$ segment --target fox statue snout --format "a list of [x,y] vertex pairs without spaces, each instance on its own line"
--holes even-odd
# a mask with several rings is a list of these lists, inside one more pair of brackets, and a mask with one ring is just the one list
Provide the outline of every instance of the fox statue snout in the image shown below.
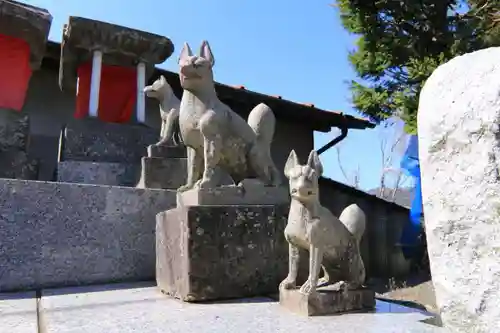
[[318,190],[319,186],[318,181],[322,174],[323,170],[322,165],[316,152],[310,154],[306,165],[297,164],[298,158],[294,150],[292,151],[288,160],[285,166],[285,175],[289,180],[290,194],[292,198],[302,202],[307,202],[315,200],[319,200]]
[[180,67],[179,74],[181,85],[184,89],[194,89],[213,84],[213,73],[212,68],[215,63],[214,56],[207,41],[203,41],[200,49],[199,56],[193,55],[190,47],[186,42],[185,44],[178,61]]

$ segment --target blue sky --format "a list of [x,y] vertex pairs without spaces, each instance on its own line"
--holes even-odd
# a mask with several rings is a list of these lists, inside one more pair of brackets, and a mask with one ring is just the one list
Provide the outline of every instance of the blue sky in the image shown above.
[[[215,79],[219,82],[232,85],[243,85],[248,89],[271,95],[280,95],[292,101],[312,103],[322,109],[339,111],[357,116],[350,106],[350,94],[346,82],[356,77],[347,60],[348,51],[354,47],[354,38],[346,33],[340,23],[337,10],[329,5],[335,0],[249,0],[245,1],[225,0],[149,0],[135,1],[111,0],[25,0],[30,4],[48,9],[54,17],[49,40],[61,41],[62,27],[70,15],[79,16],[105,21],[167,36],[172,40],[176,48],[174,55],[159,67],[177,71],[176,59],[184,41],[188,42],[195,51],[203,39],[208,40],[215,55]],[[381,171],[380,142],[380,128],[362,131],[353,129],[340,145],[342,164],[348,174],[359,168],[361,188],[366,190],[378,186]],[[346,183],[345,179],[339,169],[336,150],[332,148],[320,156],[325,168],[325,176]],[[321,147],[337,135],[336,131],[327,134],[315,133],[315,148]]]

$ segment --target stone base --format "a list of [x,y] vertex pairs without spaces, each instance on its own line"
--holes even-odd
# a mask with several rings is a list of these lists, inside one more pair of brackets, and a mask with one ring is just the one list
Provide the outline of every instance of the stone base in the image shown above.
[[180,146],[161,146],[151,145],[147,147],[147,149],[148,157],[169,158],[186,158],[187,156],[186,147],[182,145]]
[[139,174],[138,166],[125,163],[90,162],[82,161],[65,161],[58,163],[57,174],[57,181],[60,182],[73,183],[102,185],[121,186],[132,187],[136,185]]
[[172,189],[176,189],[185,184],[187,176],[186,173],[187,167],[185,158],[167,158],[143,157],[141,160],[141,164],[140,179],[136,187],[141,188]]
[[284,230],[287,220],[289,205],[268,206],[211,206],[179,207],[158,214],[156,218],[156,282],[162,292],[185,301],[200,301],[246,297],[276,293],[280,282],[287,273],[288,245],[284,237]]
[[38,169],[39,165],[38,161],[29,157],[27,153],[23,151],[12,150],[10,151],[4,151],[0,152],[0,178],[16,179],[29,180],[34,180],[38,179]]
[[148,146],[158,141],[159,134],[157,130],[141,125],[107,123],[96,119],[90,119],[74,120],[69,122],[63,130],[61,137],[59,161],[66,161],[70,160],[77,161],[120,163],[138,164],[143,156],[146,156]]
[[288,189],[286,187],[244,186],[237,186],[223,186],[211,189],[194,189],[179,193],[177,196],[177,206],[195,206],[240,205],[274,205],[289,204],[290,201]]
[[372,310],[375,306],[375,295],[374,291],[368,289],[346,290],[336,290],[331,287],[319,288],[316,293],[309,295],[302,294],[298,288],[289,290],[280,288],[280,294],[279,301],[280,305],[297,314],[308,316],[313,316],[337,314],[344,312],[363,310]]

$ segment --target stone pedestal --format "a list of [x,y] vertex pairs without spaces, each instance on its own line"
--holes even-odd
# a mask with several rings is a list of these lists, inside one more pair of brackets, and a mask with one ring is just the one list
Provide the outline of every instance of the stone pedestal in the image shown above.
[[187,176],[186,171],[187,167],[185,158],[169,158],[147,157],[143,157],[141,160],[141,172],[140,179],[137,185],[137,188],[146,188],[169,189],[176,189],[185,184]]
[[177,194],[177,206],[196,206],[201,205],[205,206],[230,205],[275,205],[288,204],[290,200],[288,191],[286,187],[267,187],[256,184],[252,184],[249,182],[240,186],[229,185],[211,189],[194,189]]
[[346,290],[338,290],[333,286],[318,289],[316,293],[306,295],[300,292],[298,288],[287,290],[280,287],[280,296],[279,301],[280,305],[295,313],[306,316],[313,316],[337,314],[350,311],[369,310],[375,308],[375,295],[374,291],[368,289]]
[[166,294],[187,301],[200,301],[246,297],[276,293],[280,282],[287,272],[288,245],[283,237],[289,208],[288,204],[276,205],[202,206],[180,207],[157,214],[156,235],[156,278],[158,287]]
[[186,153],[186,147],[182,145],[178,146],[164,146],[150,145],[147,149],[148,156],[141,159],[141,169],[139,182],[137,184],[136,188],[176,189],[185,184],[187,176],[186,172],[187,168]]
[[69,122],[62,131],[60,141],[59,161],[83,161],[116,163],[139,164],[142,157],[146,155],[147,147],[158,140],[159,132],[155,129],[140,125],[107,123],[96,119],[88,119],[80,120],[73,120]]
[[155,158],[187,158],[187,153],[186,149],[187,149],[184,145],[174,146],[163,146],[151,145],[147,147],[148,157]]

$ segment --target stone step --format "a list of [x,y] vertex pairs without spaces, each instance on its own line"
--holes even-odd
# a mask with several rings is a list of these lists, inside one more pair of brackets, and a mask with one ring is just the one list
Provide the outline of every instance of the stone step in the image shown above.
[[141,172],[140,179],[137,184],[137,188],[176,189],[185,184],[187,177],[187,158],[168,158],[146,157],[141,158]]
[[64,161],[58,163],[57,174],[57,181],[60,182],[101,185],[122,186],[133,187],[136,185],[140,175],[139,165],[135,164],[102,162],[74,161]]
[[61,133],[59,157],[59,161],[83,161],[138,164],[143,156],[147,156],[147,147],[152,144],[156,143],[159,139],[159,131],[143,125],[120,124],[108,123],[93,119],[85,119],[83,120],[74,120],[68,123]]
[[176,192],[171,190],[141,189],[127,187],[0,179],[0,292],[20,290],[31,290],[49,287],[130,281],[153,280],[155,275],[155,218],[157,213],[173,208],[176,203]]

